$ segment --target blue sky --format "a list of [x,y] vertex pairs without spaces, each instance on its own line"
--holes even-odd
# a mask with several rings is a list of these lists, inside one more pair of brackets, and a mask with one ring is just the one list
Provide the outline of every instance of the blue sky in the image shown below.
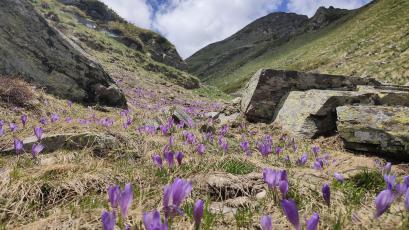
[[311,17],[320,6],[332,6],[340,8],[352,9],[360,7],[369,2],[371,0],[99,0],[105,3],[124,18],[138,26],[156,31],[160,33],[173,43],[183,58],[187,58],[192,54],[207,45],[211,43],[225,39],[256,19],[261,17],[269,13],[278,11],[291,12],[307,15]]

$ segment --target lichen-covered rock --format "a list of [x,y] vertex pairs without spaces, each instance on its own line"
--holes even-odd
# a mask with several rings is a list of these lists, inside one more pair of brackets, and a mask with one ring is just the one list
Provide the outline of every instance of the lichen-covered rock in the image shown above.
[[409,159],[409,107],[368,106],[343,106],[337,108],[337,115],[338,117],[337,128],[340,135],[344,141],[346,149],[376,153],[389,153],[391,158],[392,157],[404,158]]
[[57,96],[79,102],[90,103],[98,103],[111,106],[126,107],[126,102],[125,97],[121,90],[115,87],[114,81],[104,70],[100,65],[90,59],[83,51],[56,29],[48,24],[48,22],[40,15],[35,10],[29,1],[17,0],[2,0],[0,3],[0,74],[9,75],[20,75],[26,80],[36,85]]
[[[300,91],[293,91],[289,93],[282,105],[278,105],[276,117],[274,123],[281,127],[292,134],[306,138],[314,138],[322,135],[333,134],[336,130],[336,109],[338,106],[358,104],[369,105],[407,106],[409,106],[409,92],[405,91],[398,91],[393,88],[385,87],[381,89],[369,86],[359,86],[357,91],[316,90]],[[400,89],[404,90],[405,88]]]
[[355,90],[357,85],[372,85],[376,86],[382,84],[372,79],[366,79],[322,74],[295,72],[297,71],[287,71],[268,69],[261,69],[250,80],[243,94],[243,97],[241,103],[241,109],[249,121],[256,122],[260,121],[265,122],[271,122],[278,105],[290,91],[303,91],[313,89],[332,89]]
[[289,94],[278,113],[274,123],[275,124],[283,128],[283,130],[287,131],[297,136],[308,138],[314,138],[323,135],[330,134],[336,130],[336,107],[344,105],[359,103],[368,104],[375,104],[376,98],[376,94],[368,93],[363,93],[348,91],[320,90],[310,90],[304,92],[298,91],[294,91]]

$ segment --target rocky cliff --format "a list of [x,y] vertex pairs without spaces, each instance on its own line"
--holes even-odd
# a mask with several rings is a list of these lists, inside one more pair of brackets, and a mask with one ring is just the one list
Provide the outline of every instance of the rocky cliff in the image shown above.
[[56,29],[49,25],[47,21],[35,11],[32,5],[27,0],[2,0],[0,3],[0,73],[6,75],[18,75],[57,96],[75,101],[89,103],[99,103],[111,106],[117,106],[122,107],[126,106],[126,100],[121,90],[116,87],[114,82],[101,66],[89,58],[74,44]]

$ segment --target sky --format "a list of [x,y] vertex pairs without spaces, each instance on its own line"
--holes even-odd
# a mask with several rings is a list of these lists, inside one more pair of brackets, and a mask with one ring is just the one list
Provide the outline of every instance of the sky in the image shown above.
[[281,11],[284,12],[293,12],[311,17],[320,6],[328,7],[333,6],[339,8],[352,9],[359,8],[371,0],[99,0],[105,3],[122,17],[140,27],[156,31],[164,36],[175,45],[180,55],[185,59],[200,49],[209,44],[225,39],[256,19],[273,12]]

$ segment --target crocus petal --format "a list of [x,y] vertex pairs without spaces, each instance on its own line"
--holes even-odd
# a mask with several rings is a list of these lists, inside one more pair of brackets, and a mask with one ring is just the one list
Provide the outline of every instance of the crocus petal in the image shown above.
[[318,224],[320,219],[320,215],[319,217],[318,213],[314,213],[308,221],[306,225],[306,230],[316,230],[318,228]]
[[383,174],[386,175],[384,174],[389,175],[390,173],[392,168],[392,164],[391,162],[387,162],[382,171]]
[[176,159],[179,165],[183,164],[182,163],[183,157],[184,159],[184,154],[181,152],[177,152],[176,155]]
[[195,222],[195,225],[198,226],[200,225],[202,217],[203,217],[204,207],[204,202],[201,200],[197,200],[194,206],[193,214]]
[[38,154],[42,151],[43,151],[44,147],[42,144],[33,144],[32,147],[32,154],[33,158],[36,158]]
[[41,127],[35,127],[34,129],[34,133],[37,138],[37,140],[41,140],[43,133],[43,131]]
[[133,198],[133,192],[132,187],[130,183],[129,183],[125,185],[124,190],[121,194],[119,200],[119,204],[121,212],[123,219],[126,219],[128,211],[128,210],[131,206]]
[[115,186],[110,186],[108,189],[108,195],[110,204],[113,209],[117,207],[118,205],[118,201],[121,194],[119,185],[113,185]]
[[163,164],[162,162],[162,158],[158,155],[154,155],[153,157],[152,155],[152,159],[154,163],[154,164],[161,168],[162,168]]
[[330,188],[328,184],[324,184],[322,188],[322,193],[324,200],[329,207],[330,205]]
[[301,228],[299,220],[299,216],[295,201],[293,200],[287,200],[285,199],[281,201],[281,205],[283,209],[284,213],[288,220],[294,227],[296,230],[300,230]]
[[103,226],[103,230],[114,230],[115,225],[116,223],[116,219],[115,212],[107,212],[105,209],[102,213],[101,217]]
[[272,220],[270,216],[264,215],[266,216],[262,216],[260,220],[261,229],[264,230],[272,230]]
[[283,198],[285,198],[289,188],[288,183],[286,180],[281,180],[279,184],[279,188]]
[[375,200],[376,211],[375,216],[377,218],[383,214],[390,206],[393,202],[394,200],[394,196],[392,191],[388,189],[381,191],[377,196]]
[[159,211],[154,210],[154,211],[148,213],[144,213],[143,216],[143,220],[144,226],[146,230],[167,230],[168,228],[166,223],[162,224],[162,223]]
[[338,182],[342,183],[344,180],[344,176],[341,174],[336,172],[335,171],[334,176]]
[[14,139],[14,147],[15,151],[17,154],[21,152],[22,152],[23,148],[23,141],[22,141],[19,139]]

